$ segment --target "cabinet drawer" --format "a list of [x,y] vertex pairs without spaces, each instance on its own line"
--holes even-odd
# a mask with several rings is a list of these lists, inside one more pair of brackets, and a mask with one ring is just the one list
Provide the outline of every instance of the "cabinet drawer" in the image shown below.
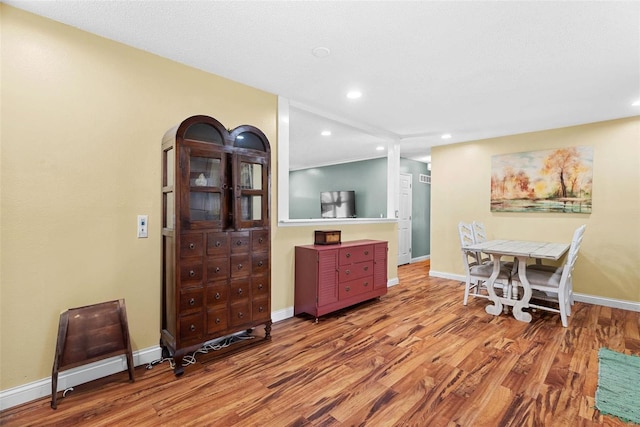
[[230,294],[229,298],[233,305],[238,300],[250,299],[251,295],[250,278],[246,278],[248,279],[236,280],[231,283],[230,290]]
[[204,318],[203,313],[197,313],[181,317],[179,322],[180,328],[179,334],[181,339],[185,341],[190,340],[194,340],[201,339],[203,335],[203,324]]
[[224,256],[228,255],[229,251],[229,237],[228,233],[217,232],[207,233],[207,255],[211,256],[212,255]]
[[257,230],[252,232],[252,245],[251,250],[253,253],[260,252],[268,252],[270,246],[269,235],[268,230]]
[[221,283],[206,287],[206,305],[209,307],[218,306],[222,306],[226,307],[229,297],[229,285],[225,283]]
[[258,276],[254,276],[252,279],[252,298],[256,299],[263,297],[270,297],[269,275],[265,274]]
[[266,253],[254,253],[252,257],[252,274],[256,275],[257,274],[264,274],[269,272],[269,255]]
[[252,270],[251,261],[249,254],[245,254],[243,255],[232,255],[230,261],[231,265],[230,266],[231,271],[230,272],[231,278],[247,277],[250,275]]
[[252,321],[270,320],[270,307],[268,298],[262,298],[264,299],[259,299],[252,301]]
[[229,278],[229,259],[225,257],[226,258],[207,258],[206,263],[207,278],[207,282],[211,282],[221,280],[225,280]]
[[240,325],[252,321],[251,317],[250,304],[249,300],[245,300],[233,303],[230,308],[230,322],[231,326]]
[[373,249],[373,245],[363,245],[361,246],[357,246],[340,249],[339,254],[339,264],[342,265],[359,262],[373,260],[374,251]]
[[227,321],[227,310],[226,306],[221,308],[211,309],[207,311],[207,334],[213,334],[220,331],[227,329],[228,322]]
[[187,286],[201,284],[203,276],[203,267],[202,263],[196,262],[190,263],[183,263],[180,267],[180,279],[182,288]]
[[373,291],[373,280],[372,275],[371,276],[362,278],[339,284],[339,299],[346,299],[351,297]]
[[203,296],[203,288],[190,288],[192,289],[180,290],[180,313],[184,314],[192,312],[198,312],[202,309],[204,297]]
[[242,253],[244,254],[249,253],[250,233],[249,230],[245,232],[231,232],[230,250],[232,254],[237,254]]
[[348,265],[341,265],[339,268],[339,281],[340,283],[348,281],[367,276],[372,276],[374,271],[374,261],[367,261],[365,262],[361,262]]
[[204,254],[203,247],[203,235],[198,233],[199,234],[182,234],[180,238],[180,258],[200,257]]

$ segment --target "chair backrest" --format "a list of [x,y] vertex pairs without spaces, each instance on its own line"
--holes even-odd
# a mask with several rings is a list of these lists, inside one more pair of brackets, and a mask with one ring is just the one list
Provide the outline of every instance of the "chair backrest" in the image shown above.
[[575,230],[570,247],[568,252],[567,259],[565,263],[565,267],[563,269],[563,274],[569,276],[573,269],[578,256],[578,252],[582,241],[586,225],[582,225]]
[[[473,231],[472,224],[460,221],[458,225],[459,236],[460,240],[461,248],[475,243],[473,235]],[[473,265],[478,264],[477,256],[475,252],[469,251],[462,249],[462,255],[464,264],[467,269]]]
[[487,241],[487,235],[485,227],[483,223],[477,221],[473,221],[472,226],[474,238],[475,243],[482,243],[486,241]]

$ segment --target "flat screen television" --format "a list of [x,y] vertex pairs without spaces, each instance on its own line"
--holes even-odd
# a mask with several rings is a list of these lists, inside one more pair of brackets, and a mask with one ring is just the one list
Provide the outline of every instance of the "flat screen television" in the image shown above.
[[355,201],[355,191],[351,190],[349,191],[329,191],[321,192],[320,196],[321,206],[321,218],[356,218]]

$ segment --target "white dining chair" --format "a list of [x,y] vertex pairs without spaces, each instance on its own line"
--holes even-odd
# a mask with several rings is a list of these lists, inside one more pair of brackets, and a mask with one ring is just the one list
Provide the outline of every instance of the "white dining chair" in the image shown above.
[[[533,265],[526,267],[526,277],[534,294],[532,300],[529,304],[529,307],[559,313],[563,327],[568,327],[568,318],[571,314],[571,307],[574,303],[572,280],[572,275],[577,258],[580,246],[582,242],[586,225],[583,225],[575,230],[569,250],[564,264],[558,267]],[[558,304],[558,308],[543,304],[541,302],[550,302]],[[518,278],[513,276],[512,280],[515,282]],[[534,302],[540,300],[540,304]]]
[[[485,242],[488,240],[487,233],[484,223],[477,221],[473,221],[471,225],[473,230],[474,242],[479,243]],[[510,281],[503,289],[503,295],[507,298],[517,298],[517,288],[513,288]],[[517,263],[510,261],[501,261],[502,266],[510,270],[510,275],[513,276],[517,273]],[[481,252],[477,252],[477,258],[483,263],[492,262],[490,256]]]
[[[472,224],[461,222],[458,225],[459,236],[461,245],[463,263],[465,268],[466,276],[465,290],[463,304],[467,306],[469,294],[475,297],[489,298],[485,283],[490,277],[493,271],[493,262],[482,263],[478,257],[477,252],[463,249],[466,246],[475,243],[473,232]],[[502,267],[496,282],[501,284],[506,288],[510,282],[510,271],[506,268]],[[485,293],[481,293],[483,289]]]

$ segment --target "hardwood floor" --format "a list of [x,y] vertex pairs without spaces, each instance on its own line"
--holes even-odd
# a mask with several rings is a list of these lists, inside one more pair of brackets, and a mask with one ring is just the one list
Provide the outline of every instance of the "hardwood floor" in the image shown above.
[[530,325],[517,321],[510,315],[492,316],[485,313],[486,299],[472,299],[467,307],[462,305],[463,285],[459,282],[428,277],[428,261],[399,267],[399,285],[390,288],[387,296],[321,318],[317,325],[309,318],[292,318],[273,324],[272,342],[214,361],[209,354],[197,356],[196,364],[186,367],[184,376],[176,379],[167,361],[148,370],[143,366],[136,368],[136,383],[129,383],[126,372],[76,387],[64,398],[59,394],[57,410],[51,410],[49,397],[0,412],[0,426],[54,425],[129,426],[433,426],[552,426],[625,425],[622,421],[600,414],[594,407],[598,367],[597,351],[601,346],[640,355],[640,313],[576,303],[568,328],[562,328],[558,314],[535,311]]

